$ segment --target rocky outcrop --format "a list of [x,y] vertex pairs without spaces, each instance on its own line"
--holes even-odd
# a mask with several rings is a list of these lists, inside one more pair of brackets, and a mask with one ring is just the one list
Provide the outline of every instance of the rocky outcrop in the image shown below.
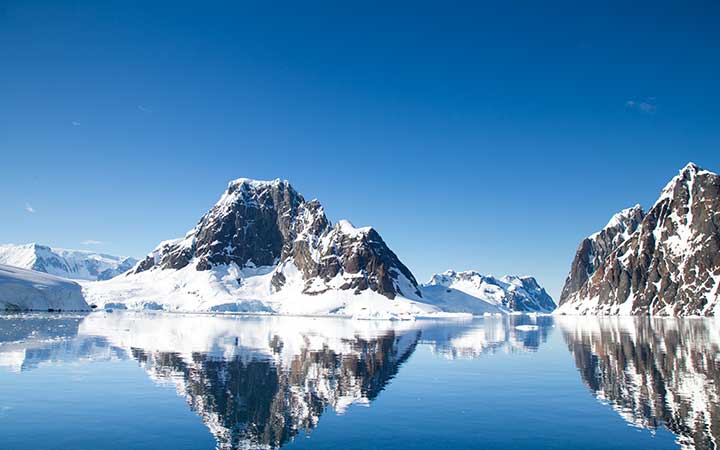
[[38,311],[59,310],[85,311],[90,309],[83,296],[79,285],[69,280],[38,272],[0,264],[0,312]]
[[[659,198],[640,222],[636,224],[641,215],[639,210],[622,216],[621,233],[617,230],[605,230],[580,246],[560,300],[558,313],[571,314],[602,314],[617,315],[712,316],[717,314],[720,284],[720,177],[691,163],[681,170],[663,190]],[[593,253],[598,247],[602,252]]]
[[449,270],[441,274],[436,274],[431,277],[430,281],[422,286],[425,301],[440,306],[445,310],[476,313],[497,312],[552,312],[555,308],[555,303],[548,293],[538,283],[533,277],[504,276],[499,278],[481,274],[475,271],[468,271],[458,272]]
[[613,251],[626,241],[639,226],[645,215],[640,205],[635,205],[634,207],[626,209],[614,215],[605,227],[600,231],[584,239],[579,245],[572,263],[570,273],[567,278],[560,297],[560,304],[564,303],[574,294],[579,291],[597,269]]
[[219,266],[235,265],[240,268],[275,267],[271,281],[272,288],[276,291],[282,290],[290,278],[299,272],[304,284],[301,293],[311,295],[333,290],[344,290],[358,293],[368,289],[391,299],[398,295],[409,298],[421,297],[417,283],[409,270],[388,247],[378,233],[370,227],[356,228],[346,220],[332,226],[318,200],[306,201],[286,180],[262,181],[239,179],[229,183],[227,190],[212,208],[184,238],[161,243],[148,257],[136,266],[132,273],[139,273],[153,269],[182,269],[191,264],[198,271],[207,271]]

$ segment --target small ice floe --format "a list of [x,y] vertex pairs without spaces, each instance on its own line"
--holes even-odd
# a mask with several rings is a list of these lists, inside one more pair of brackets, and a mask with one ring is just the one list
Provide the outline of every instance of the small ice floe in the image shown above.
[[539,329],[539,326],[535,325],[519,325],[514,328],[521,331],[534,331]]
[[352,319],[357,320],[388,320],[392,321],[405,320],[415,320],[415,316],[413,314],[400,312],[400,313],[391,312],[387,311],[375,311],[361,310],[363,311],[353,314]]

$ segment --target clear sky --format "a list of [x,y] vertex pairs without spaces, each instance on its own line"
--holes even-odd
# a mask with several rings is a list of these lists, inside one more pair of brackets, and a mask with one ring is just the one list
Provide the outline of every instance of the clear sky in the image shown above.
[[319,198],[332,220],[347,218],[357,226],[373,225],[421,281],[448,268],[535,275],[556,299],[580,239],[602,227],[614,212],[637,203],[650,207],[667,181],[690,160],[710,170],[720,171],[720,3],[716,2],[450,2],[245,2],[19,1],[0,1],[0,209],[0,242],[32,242],[142,257],[160,241],[183,235],[219,197],[230,178],[289,179],[306,198]]

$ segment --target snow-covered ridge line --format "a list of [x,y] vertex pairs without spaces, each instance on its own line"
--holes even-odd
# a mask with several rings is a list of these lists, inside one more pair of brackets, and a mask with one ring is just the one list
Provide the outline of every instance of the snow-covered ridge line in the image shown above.
[[555,307],[555,303],[549,295],[537,282],[534,277],[506,275],[498,278],[491,275],[484,275],[476,271],[467,271],[457,272],[452,269],[440,274],[433,275],[430,280],[421,287],[425,301],[446,309],[475,313],[541,312],[546,313],[551,312]]
[[71,279],[86,280],[99,280],[109,279],[130,269],[138,262],[133,258],[116,256],[85,250],[74,250],[51,247],[34,243],[28,244],[6,244],[0,245],[0,264],[4,264],[45,273]]
[[[639,214],[645,214],[642,208],[638,203],[632,207],[624,209],[613,215],[606,225],[600,230],[588,236],[588,239],[597,239],[601,233],[611,229],[620,229],[623,233],[627,233],[628,225],[632,218],[633,217]],[[624,238],[627,239],[628,234],[624,234]]]

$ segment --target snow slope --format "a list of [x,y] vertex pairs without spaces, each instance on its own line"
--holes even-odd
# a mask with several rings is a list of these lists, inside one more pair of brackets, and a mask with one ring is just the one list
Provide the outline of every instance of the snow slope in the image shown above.
[[75,282],[39,272],[4,265],[0,265],[0,311],[37,310],[59,309],[66,310],[89,310],[88,304],[84,301],[80,286]]
[[8,244],[0,245],[0,264],[4,264],[51,274],[65,278],[85,280],[102,280],[109,279],[132,268],[138,262],[133,258],[115,256],[83,250],[70,250],[31,243],[22,245]]
[[[227,265],[215,266],[213,270],[197,271],[193,263],[179,270],[154,270],[118,277],[112,280],[82,283],[85,294],[89,301],[101,307],[134,310],[162,310],[180,312],[246,312],[291,315],[336,315],[360,318],[401,318],[436,313],[438,308],[413,300],[397,296],[392,300],[371,290],[357,292],[332,288],[343,280],[341,276],[329,283],[331,288],[315,295],[303,293],[305,283],[301,275],[291,262],[280,267],[272,266],[239,268],[235,263]],[[277,270],[282,270],[286,281],[282,290],[276,290],[272,283],[272,277]]]

